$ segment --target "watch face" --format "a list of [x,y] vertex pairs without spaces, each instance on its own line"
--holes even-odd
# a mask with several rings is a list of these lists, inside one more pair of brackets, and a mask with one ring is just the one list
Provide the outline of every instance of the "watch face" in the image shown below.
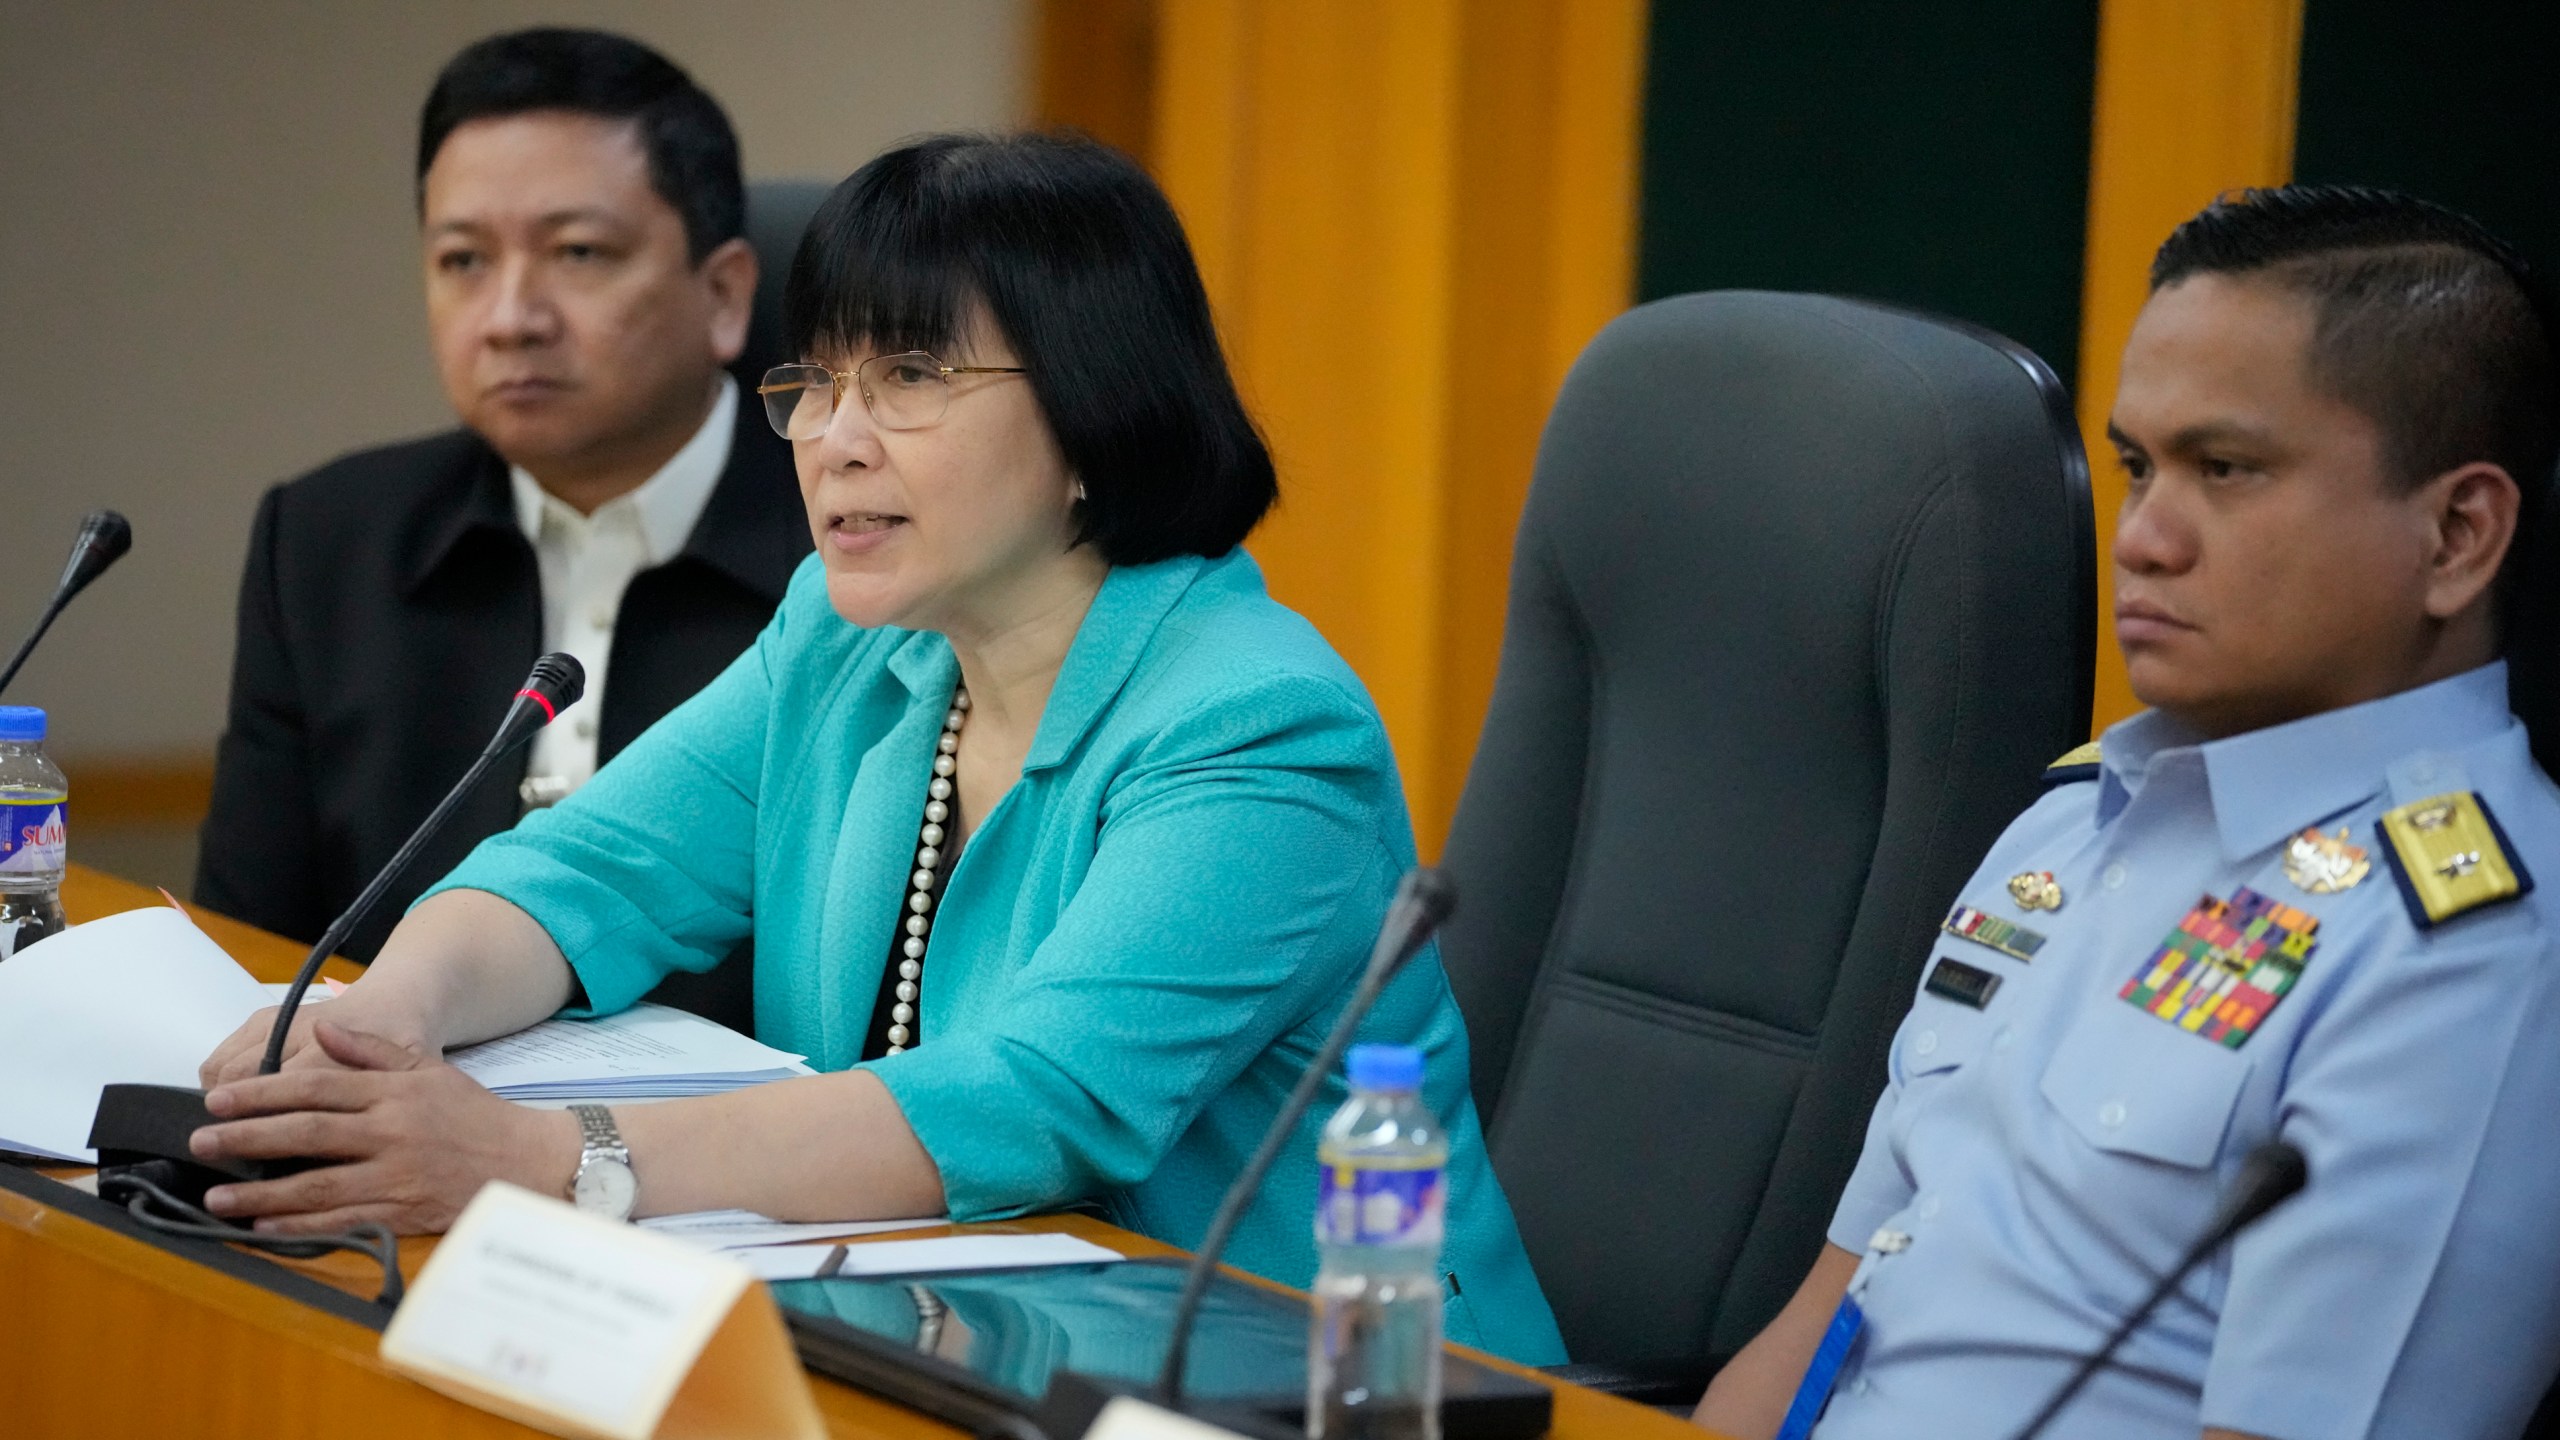
[[636,1180],[629,1165],[611,1159],[595,1158],[583,1164],[573,1182],[573,1200],[580,1210],[619,1219],[628,1218],[636,1198]]

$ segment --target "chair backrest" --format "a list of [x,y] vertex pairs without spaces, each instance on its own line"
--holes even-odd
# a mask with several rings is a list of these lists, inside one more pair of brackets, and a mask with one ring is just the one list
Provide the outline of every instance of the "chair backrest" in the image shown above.
[[1445,855],[1461,894],[1443,956],[1472,1038],[1476,1092],[1496,1163],[1574,1360],[1622,1365],[1694,1363],[1735,1349],[1776,1313],[1815,1256],[1882,1083],[1889,1034],[1910,1003],[1935,925],[1994,837],[2037,793],[2042,766],[2087,736],[2094,646],[2094,538],[2086,459],[2060,385],[2034,355],[1985,331],[1876,304],[1810,295],[1718,291],[1648,303],[1609,325],[1574,366],[1547,424],[1517,541],[1498,684]]
[[748,185],[746,226],[748,240],[758,256],[760,270],[745,347],[729,369],[749,391],[761,382],[766,370],[791,358],[781,353],[781,294],[793,255],[818,205],[834,187],[829,183],[804,180],[766,180]]

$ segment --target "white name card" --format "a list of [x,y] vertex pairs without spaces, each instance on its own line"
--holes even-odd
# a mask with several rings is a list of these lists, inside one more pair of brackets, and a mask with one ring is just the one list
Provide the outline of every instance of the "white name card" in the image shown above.
[[1098,1411],[1083,1440],[1245,1440],[1237,1432],[1124,1395],[1112,1398]]
[[491,1182],[471,1201],[412,1286],[380,1343],[384,1362],[432,1387],[553,1434],[609,1440],[672,1440],[713,1433],[801,1440],[824,1432],[813,1398],[770,1295],[734,1262],[631,1226],[610,1222],[504,1182]]

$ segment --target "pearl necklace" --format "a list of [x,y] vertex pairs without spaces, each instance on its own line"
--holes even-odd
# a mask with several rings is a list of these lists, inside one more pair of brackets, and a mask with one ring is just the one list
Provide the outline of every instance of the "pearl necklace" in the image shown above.
[[916,1022],[922,961],[926,950],[937,875],[944,857],[942,846],[948,834],[945,826],[950,817],[959,736],[971,704],[965,685],[957,685],[938,740],[910,888],[906,903],[905,932],[886,1049],[889,1054],[902,1053],[919,1031]]

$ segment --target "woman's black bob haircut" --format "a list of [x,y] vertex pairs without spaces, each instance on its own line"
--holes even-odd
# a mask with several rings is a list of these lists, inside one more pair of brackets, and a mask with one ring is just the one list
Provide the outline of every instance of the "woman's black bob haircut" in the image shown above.
[[843,181],[816,212],[797,250],[783,294],[784,343],[796,356],[839,361],[923,349],[954,363],[974,306],[980,304],[1016,354],[1070,470],[1085,488],[1078,537],[1113,565],[1137,565],[1184,555],[1221,556],[1241,543],[1277,498],[1273,463],[1233,387],[1188,242],[1167,199],[1130,157],[1087,138],[1065,134],[929,136],[884,153]]

